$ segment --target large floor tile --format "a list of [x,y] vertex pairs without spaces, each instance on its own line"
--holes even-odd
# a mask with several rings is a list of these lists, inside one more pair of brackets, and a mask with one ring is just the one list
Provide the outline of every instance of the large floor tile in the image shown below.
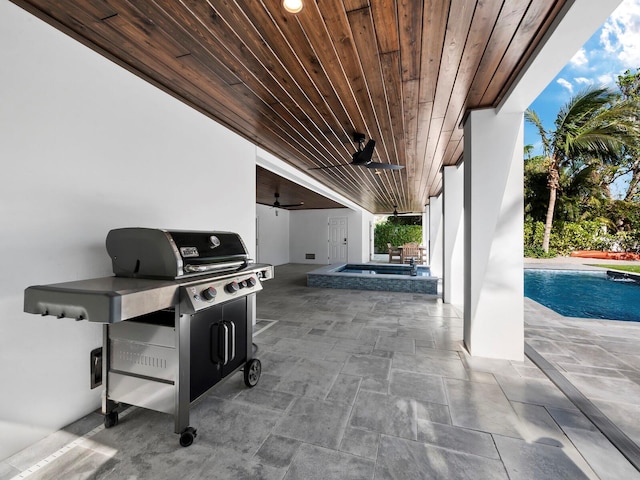
[[[586,465],[581,468],[571,458],[567,456],[563,448],[539,443],[529,443],[523,440],[495,435],[495,442],[509,474],[510,480],[550,480],[567,479],[576,480],[594,478]],[[587,469],[586,473],[583,468]]]
[[564,374],[583,394],[592,399],[611,402],[635,404],[640,397],[640,385],[625,378],[615,378],[569,373]]
[[394,369],[403,370],[416,373],[440,375],[447,377],[459,379],[468,379],[468,374],[462,362],[459,357],[455,358],[451,357],[447,358],[434,358],[433,356],[420,354],[413,355],[400,353],[396,353],[393,357],[393,361],[392,365]]
[[[199,403],[192,409],[191,420],[191,425],[199,430],[196,442],[200,445],[209,445],[215,449],[222,445],[233,448],[244,454],[253,454],[268,436],[283,414],[280,412],[244,403],[221,400],[209,396]],[[173,441],[177,443],[177,436]]]
[[519,421],[508,400],[499,386],[494,384],[470,382],[456,379],[445,379],[445,387],[448,394],[450,411],[453,425],[477,430],[520,438]]
[[566,433],[576,447],[588,460],[590,466],[598,476],[600,480],[640,480],[640,474],[606,438],[598,431],[593,431],[582,429],[565,428]]
[[379,337],[375,345],[375,349],[380,350],[395,352],[402,352],[411,354],[415,353],[415,341],[413,338],[403,337]]
[[390,359],[369,355],[352,355],[348,360],[342,369],[342,373],[350,375],[365,377],[371,377],[379,379],[387,379],[390,371],[391,363]]
[[491,434],[433,422],[418,420],[417,441],[430,444],[443,448],[463,453],[482,456],[494,459],[500,458],[495,446],[494,441]]
[[480,480],[492,480],[509,479],[501,461],[480,456],[466,454],[413,441],[382,435],[375,473],[375,480],[384,480],[388,479],[403,480],[439,479],[446,480],[457,479]]
[[519,419],[522,427],[519,431],[525,441],[532,442],[544,443],[557,446],[567,446],[569,441],[554,419],[549,413],[547,409],[541,406],[524,403],[510,402]]
[[377,456],[379,440],[380,435],[376,432],[348,427],[345,431],[340,450],[357,456],[375,460]]
[[412,439],[417,439],[417,427],[416,404],[414,400],[361,390],[357,396],[350,422],[351,426],[380,433]]
[[636,404],[620,403],[614,402],[594,401],[595,405],[618,427],[633,441],[640,446],[640,405]]
[[284,480],[372,480],[375,465],[373,461],[345,453],[330,450],[312,445],[302,444],[286,475]]
[[298,361],[288,375],[281,377],[275,388],[276,390],[296,395],[319,399],[324,399],[329,392],[337,376],[341,364],[334,362],[312,358],[303,358]]
[[389,386],[389,393],[400,397],[411,398],[426,402],[433,403],[447,404],[447,400],[442,377],[437,375],[427,375],[397,370],[392,369]]
[[334,383],[326,398],[327,401],[343,403],[349,404],[353,404],[362,379],[361,377],[339,374]]
[[517,402],[534,404],[548,407],[569,409],[576,408],[572,402],[547,378],[541,379],[537,379],[517,377],[508,377],[499,375],[495,375],[496,378],[506,396],[509,400]]
[[338,449],[351,412],[351,407],[341,404],[317,401],[300,397],[284,416],[274,430],[277,435],[334,449]]
[[275,435],[270,435],[265,441],[255,455],[256,460],[263,464],[272,466],[278,468],[288,468],[301,443],[300,441]]

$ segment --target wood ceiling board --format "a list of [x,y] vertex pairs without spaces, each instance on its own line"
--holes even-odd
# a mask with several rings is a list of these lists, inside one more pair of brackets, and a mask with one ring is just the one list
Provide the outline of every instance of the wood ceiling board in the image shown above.
[[[382,67],[379,56],[371,12],[369,8],[366,8],[347,13],[355,45],[360,57],[361,71],[366,82],[367,96],[372,104],[374,109],[375,120],[381,133],[379,137],[371,136],[376,142],[376,153],[381,162],[398,164],[396,149],[390,117],[389,106],[382,74]],[[395,85],[389,85],[389,89],[400,89],[399,83]],[[381,96],[374,97],[376,91]]]
[[482,106],[482,100],[487,88],[499,66],[501,60],[505,54],[520,23],[529,6],[530,0],[511,0],[508,2],[503,3],[501,10],[486,48],[484,52],[476,73],[476,76],[467,96],[467,104],[479,106]]
[[519,25],[507,50],[481,102],[482,105],[489,105],[496,106],[502,99],[511,83],[508,79],[514,80],[522,69],[557,15],[561,12],[568,0],[559,0],[555,2],[540,2],[532,0],[526,13]]
[[421,50],[421,63],[420,92],[419,103],[423,104],[434,101],[436,88],[444,44],[445,33],[450,9],[450,0],[425,0],[424,6],[423,31]]
[[399,43],[398,20],[397,15],[396,0],[377,0],[371,3],[371,10],[376,28],[376,32],[378,47],[381,54],[400,51]]
[[[468,109],[497,105],[568,0],[477,0],[336,0],[308,1],[298,16],[283,12],[280,1],[270,0],[151,0],[143,2],[128,0],[11,0],[17,4],[154,85],[305,172],[333,190],[370,211],[388,211],[395,203],[404,211],[417,211],[441,186],[441,165],[456,162],[463,144],[457,127]],[[403,171],[383,171],[378,175],[366,168],[342,167],[325,170],[307,170],[312,167],[348,163],[356,147],[351,137],[356,130],[377,141],[374,160],[405,165]]]

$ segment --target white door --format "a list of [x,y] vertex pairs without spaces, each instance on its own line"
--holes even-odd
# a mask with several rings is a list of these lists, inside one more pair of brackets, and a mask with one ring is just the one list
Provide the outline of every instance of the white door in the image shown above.
[[347,263],[347,217],[331,217],[329,220],[329,257],[328,259],[330,264],[337,263]]

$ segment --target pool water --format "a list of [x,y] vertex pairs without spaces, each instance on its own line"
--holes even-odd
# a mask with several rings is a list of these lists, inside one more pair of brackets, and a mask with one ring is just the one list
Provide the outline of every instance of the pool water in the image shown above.
[[[368,274],[374,275],[378,274],[395,275],[411,275],[411,267],[407,265],[408,266],[374,265],[354,265],[348,264],[337,272],[345,273]],[[417,266],[417,276],[430,276],[430,271],[429,267],[421,266]]]
[[551,270],[535,270],[531,269],[524,272],[524,290],[525,296],[567,317],[573,317],[630,321],[640,321],[640,285],[632,281],[616,280],[608,279],[606,272]]

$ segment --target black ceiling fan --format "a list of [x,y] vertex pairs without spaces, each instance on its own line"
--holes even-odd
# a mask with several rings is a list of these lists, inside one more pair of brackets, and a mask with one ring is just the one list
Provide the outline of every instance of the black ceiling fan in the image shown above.
[[304,205],[304,202],[300,202],[295,204],[281,204],[279,201],[280,194],[277,192],[275,192],[274,195],[275,196],[275,200],[272,206],[275,208],[285,208],[296,207]]
[[365,134],[359,133],[354,133],[353,139],[358,145],[358,149],[352,156],[352,160],[350,163],[311,168],[308,170],[316,170],[340,167],[349,165],[362,166],[373,169],[399,170],[405,167],[401,165],[375,162],[372,161],[372,157],[375,145],[375,140],[371,139],[365,144]]
[[411,212],[398,212],[397,209],[397,205],[394,205],[394,209],[391,215],[395,218],[396,218],[400,215],[406,215],[410,213]]

